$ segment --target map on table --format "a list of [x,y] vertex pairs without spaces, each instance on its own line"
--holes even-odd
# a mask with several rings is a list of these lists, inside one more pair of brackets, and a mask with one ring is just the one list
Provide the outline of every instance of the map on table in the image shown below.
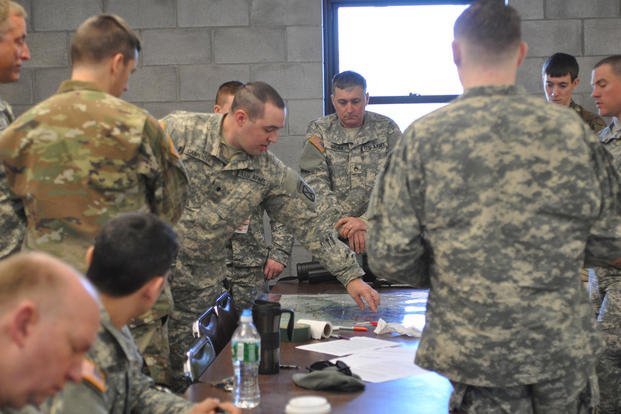
[[350,326],[356,323],[368,321],[376,321],[380,318],[387,322],[396,322],[408,327],[414,326],[421,331],[424,323],[428,290],[401,290],[397,292],[381,292],[381,303],[377,313],[367,310],[361,311],[358,306],[348,294],[282,294],[279,301],[282,308],[294,310],[296,320],[305,319],[330,321],[334,325],[343,325]]

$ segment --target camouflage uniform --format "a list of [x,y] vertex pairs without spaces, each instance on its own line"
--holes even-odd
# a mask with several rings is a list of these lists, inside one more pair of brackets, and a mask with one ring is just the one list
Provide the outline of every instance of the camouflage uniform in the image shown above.
[[177,228],[182,246],[171,280],[171,286],[175,302],[175,311],[170,335],[172,368],[179,367],[192,340],[191,323],[208,307],[222,291],[221,282],[227,274],[225,263],[227,258],[225,246],[237,227],[260,207],[266,210],[269,216],[287,227],[344,285],[363,274],[350,250],[338,240],[335,230],[314,211],[314,192],[294,171],[287,167],[270,152],[253,157],[241,151],[226,155],[232,148],[222,144],[221,127],[223,116],[219,114],[176,112],[163,119],[163,124],[180,151],[190,177],[190,195],[187,206]]
[[[587,125],[572,112],[527,95],[520,87],[472,87],[454,102],[413,123],[395,147],[372,195],[369,210],[368,254],[372,270],[407,281],[419,267],[424,245],[429,246],[430,259],[428,276],[431,283],[424,329],[416,357],[416,365],[439,372],[454,382],[476,387],[492,387],[503,393],[507,388],[531,384],[521,391],[548,389],[550,380],[577,385],[586,384],[602,345],[578,272],[583,263],[605,265],[618,258],[621,247],[621,221],[618,202],[619,182],[609,157]],[[577,396],[585,389],[567,390],[567,395]],[[546,407],[570,403],[554,399]],[[594,386],[591,403],[596,404],[597,394]],[[577,380],[567,381],[571,375],[578,375]]]
[[238,310],[251,307],[258,293],[262,291],[264,279],[264,266],[268,257],[284,265],[288,263],[290,253],[293,242],[293,238],[284,225],[271,220],[272,248],[267,247],[263,232],[263,209],[261,208],[249,217],[249,222],[236,229],[230,241],[230,256],[226,262],[231,276],[230,283],[230,289],[235,299],[235,304]]
[[342,126],[336,114],[326,116],[311,122],[307,129],[306,140],[300,162],[301,175],[316,192],[321,213],[333,224],[340,218],[348,216],[360,217],[365,213],[376,176],[382,169],[383,164],[394,144],[401,135],[399,128],[390,118],[366,110],[363,123],[354,137],[350,137],[346,128]]
[[[173,223],[180,217],[185,202],[187,187],[187,176],[171,141],[165,135],[154,118],[138,107],[98,90],[92,83],[67,81],[61,85],[57,94],[40,103],[19,117],[0,137],[0,157],[6,166],[9,185],[16,198],[23,202],[27,221],[25,248],[45,251],[63,259],[79,269],[85,270],[85,253],[101,226],[119,213],[134,211],[150,211]],[[145,317],[157,329],[163,325],[160,317],[153,313],[160,312],[164,315],[170,313],[171,299],[163,294],[153,312]],[[168,356],[162,353],[161,360],[168,361]]]
[[0,414],[41,414],[42,412],[38,407],[34,407],[34,406],[29,405],[24,407],[20,409],[16,409],[4,407],[0,407]]
[[570,101],[569,107],[574,110],[587,125],[596,133],[606,127],[604,119],[598,115],[589,111],[585,110],[582,106],[577,104],[572,100]]
[[[2,234],[0,241],[0,260],[19,250],[23,240],[25,228],[25,218],[21,207],[21,203],[12,199],[5,172],[4,167],[0,164],[0,230]],[[5,101],[0,98],[0,132],[4,131],[14,120],[14,117],[11,106]]]
[[176,395],[155,389],[153,380],[142,372],[143,361],[127,325],[120,330],[113,326],[107,311],[101,309],[101,325],[97,339],[89,351],[83,366],[84,378],[80,384],[68,383],[60,393],[49,402],[43,409],[46,413],[54,414],[115,413],[147,413],[152,414],[163,413],[185,413],[191,411],[192,403]]
[[[600,411],[604,414],[621,412],[621,270],[608,268],[596,267],[594,272],[590,272],[589,277],[590,294],[600,330],[603,334],[605,342],[605,349],[598,361],[597,371],[601,393]],[[600,140],[613,158],[616,171],[621,174],[621,129],[613,123],[609,126],[604,128],[599,135]]]

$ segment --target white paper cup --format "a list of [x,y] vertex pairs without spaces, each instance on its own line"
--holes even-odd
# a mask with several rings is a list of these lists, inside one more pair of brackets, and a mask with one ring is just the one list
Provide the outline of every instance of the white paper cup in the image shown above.
[[331,411],[331,406],[326,398],[318,396],[305,396],[301,397],[292,398],[288,403],[285,410],[285,414],[329,414]]

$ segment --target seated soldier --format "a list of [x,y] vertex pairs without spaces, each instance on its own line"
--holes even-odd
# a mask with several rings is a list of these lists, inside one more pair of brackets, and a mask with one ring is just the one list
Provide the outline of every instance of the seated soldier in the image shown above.
[[98,412],[121,413],[215,413],[217,409],[237,414],[242,412],[230,403],[221,403],[215,399],[206,399],[200,403],[194,404],[176,395],[156,388],[152,379],[141,372],[143,362],[127,326],[129,321],[148,310],[158,298],[178,251],[177,236],[170,226],[152,214],[146,213],[127,213],[110,220],[102,229],[95,240],[95,245],[87,251],[88,268],[87,277],[98,289],[103,307],[101,311],[101,327],[96,341],[83,363],[82,382],[68,387],[49,404],[50,411],[56,413],[75,413]]

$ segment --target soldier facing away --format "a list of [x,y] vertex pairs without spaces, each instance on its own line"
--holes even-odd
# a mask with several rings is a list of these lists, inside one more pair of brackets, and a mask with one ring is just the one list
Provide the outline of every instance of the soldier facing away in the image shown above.
[[453,56],[464,91],[454,102],[412,123],[396,146],[371,198],[368,249],[370,269],[403,280],[409,280],[420,265],[425,249],[429,253],[428,274],[431,282],[424,330],[416,356],[416,364],[448,377],[454,386],[449,408],[452,413],[587,413],[595,409],[598,397],[594,371],[596,355],[603,346],[578,272],[583,264],[621,267],[621,217],[619,213],[619,181],[606,152],[587,125],[574,112],[541,101],[515,86],[517,69],[526,55],[527,47],[521,40],[520,19],[515,9],[497,0],[474,1],[457,19],[454,27]]
[[[175,222],[181,214],[186,199],[187,177],[176,150],[159,126],[157,121],[143,110],[118,98],[126,90],[129,76],[135,69],[141,45],[137,35],[122,18],[112,15],[98,15],[88,19],[79,26],[71,41],[72,79],[62,83],[56,94],[25,112],[0,137],[0,158],[4,163],[12,196],[23,204],[27,221],[25,248],[45,251],[62,258],[79,269],[85,269],[84,259],[86,250],[103,224],[119,213],[133,211],[150,211],[171,222]],[[159,341],[145,357],[158,381],[167,383],[167,340],[166,323],[171,305],[169,296],[163,294],[161,300],[149,314],[142,317],[139,323],[143,332],[137,333],[137,340]],[[142,351],[149,345],[142,343]]]

